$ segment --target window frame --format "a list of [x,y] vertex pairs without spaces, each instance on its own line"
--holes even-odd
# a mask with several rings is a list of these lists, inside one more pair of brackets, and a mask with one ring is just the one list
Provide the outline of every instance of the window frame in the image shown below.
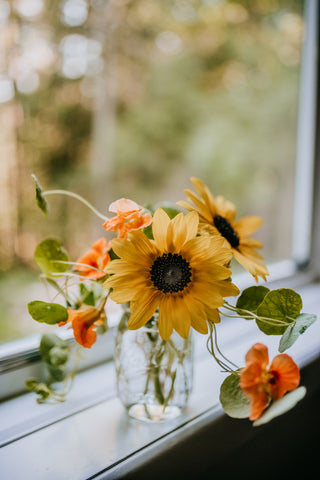
[[[177,424],[167,428],[159,426],[156,430],[148,425],[146,429],[142,424],[136,429],[121,417],[119,423],[113,422],[113,417],[118,415],[118,406],[113,403],[110,396],[114,394],[114,390],[108,394],[110,398],[100,411],[107,409],[110,420],[110,437],[119,444],[134,437],[139,446],[133,445],[134,452],[118,459],[115,463],[103,469],[97,467],[93,476],[87,477],[103,480],[110,478],[131,478],[132,472],[143,473],[147,470],[149,477],[153,471],[158,474],[157,466],[167,468],[169,462],[171,474],[177,471],[181,473],[181,465],[188,470],[191,478],[196,478],[206,466],[212,473],[216,461],[223,463],[223,454],[228,459],[233,457],[232,452],[239,453],[239,449],[251,442],[263,443],[263,451],[265,456],[266,438],[271,438],[270,442],[273,454],[280,431],[285,437],[285,442],[281,444],[281,452],[284,453],[287,440],[291,440],[290,427],[293,439],[300,435],[300,430],[296,426],[297,417],[304,411],[304,415],[309,417],[305,424],[309,427],[313,419],[307,403],[296,413],[284,415],[263,430],[253,429],[244,422],[229,421],[216,404],[199,414],[194,410]],[[75,445],[68,443],[74,433],[72,428],[67,429],[68,435],[65,434],[64,426],[75,427],[76,436],[83,422],[89,426],[88,417],[85,412],[90,411],[90,407],[106,400],[107,393],[102,397],[95,396],[95,392],[91,392],[91,398],[86,390],[84,399],[78,397],[76,405],[69,401],[59,409],[49,405],[45,413],[34,422],[32,418],[27,418],[28,424],[21,426],[20,430],[12,431],[3,449],[3,457],[9,456],[4,467],[9,464],[11,469],[20,463],[32,462],[31,449],[29,461],[27,451],[20,451],[24,455],[12,457],[12,453],[19,451],[19,441],[15,442],[15,436],[25,446],[24,437],[33,432],[31,445],[35,446],[43,436],[36,434],[49,425],[47,439],[52,447],[52,452],[45,452],[45,445],[40,444],[37,453],[39,462],[43,467],[45,460],[40,460],[53,455],[56,459],[59,452],[66,452],[63,465],[59,465],[65,475],[68,471],[75,478],[76,473],[72,468],[78,466],[70,461],[75,451]],[[313,80],[316,104],[309,105],[309,119],[312,124],[314,145],[307,150],[314,160],[313,167],[314,176],[309,178],[313,184],[309,191],[313,200],[305,203],[312,211],[308,217],[312,223],[308,235],[304,232],[304,241],[308,241],[309,258],[307,262],[301,262],[296,259],[270,267],[271,281],[267,283],[276,288],[283,286],[295,288],[305,288],[319,281],[320,263],[318,256],[320,241],[320,159],[319,150],[320,118],[318,82]],[[307,387],[311,386],[319,392],[319,380],[315,374],[319,369],[319,341],[315,334],[312,339],[313,351],[306,351],[299,343],[302,356],[307,366],[304,370]],[[316,63],[316,70],[312,72],[318,80],[319,73],[320,17],[320,9],[317,0],[306,0],[308,20],[313,28],[308,28],[307,33],[316,43],[316,55],[312,58]],[[20,375],[20,379],[26,379],[27,369],[33,365],[41,368],[36,346],[29,348],[29,357],[14,357],[16,364],[7,364],[7,375],[12,378],[16,375]],[[110,362],[93,369],[93,374],[99,376],[101,388],[106,390],[112,380],[111,375],[112,366]],[[11,411],[20,410],[32,397],[33,405],[37,406],[32,394],[8,400],[7,405]],[[114,450],[104,438],[108,446],[103,445],[103,456],[106,465]],[[236,330],[228,341],[237,348],[241,347]],[[91,372],[84,370],[79,376],[79,382],[86,386],[87,379]],[[59,444],[52,444],[57,425],[61,420]],[[236,278],[240,288],[244,288],[248,282],[247,275]],[[97,450],[100,442],[95,438],[90,438],[88,444],[95,443]],[[47,478],[57,478],[51,472],[46,470]],[[317,293],[311,292],[315,304],[317,300]],[[108,375],[108,380],[105,385],[103,375]],[[12,458],[21,458],[20,462],[15,462]],[[112,342],[112,329],[108,333]],[[18,448],[9,448],[16,443]],[[241,468],[236,462],[237,472]],[[200,397],[205,398],[204,394],[200,391]],[[101,341],[103,347],[106,336]],[[91,419],[95,413],[92,408]],[[75,416],[79,416],[77,425]],[[307,245],[302,245],[301,252]],[[253,466],[251,458],[249,467]],[[212,451],[216,453],[212,459]],[[191,454],[197,451],[197,456]],[[296,216],[295,221],[301,220]],[[204,373],[200,370],[200,377]],[[80,478],[84,478],[83,471]],[[301,443],[301,437],[297,443]]]
[[[301,78],[299,98],[297,137],[296,179],[292,242],[293,250],[292,259],[287,260],[268,266],[270,273],[269,285],[281,283],[288,285],[302,285],[317,279],[320,273],[320,260],[317,254],[317,247],[320,243],[320,174],[319,137],[320,130],[319,123],[319,94],[318,89],[319,67],[319,6],[316,0],[305,0],[305,38],[303,48],[303,59],[301,67]],[[39,341],[42,335],[34,335],[23,339],[0,345],[0,379],[4,385],[0,393],[0,401],[25,392],[24,380],[30,376],[44,377],[43,369],[39,349]],[[111,322],[111,328],[95,346],[80,365],[80,371],[90,368],[112,359],[114,331],[118,318],[114,318]],[[246,275],[239,275],[234,279],[237,285],[244,288],[252,284]],[[67,338],[72,342],[71,333]],[[108,348],[104,347],[107,342]]]

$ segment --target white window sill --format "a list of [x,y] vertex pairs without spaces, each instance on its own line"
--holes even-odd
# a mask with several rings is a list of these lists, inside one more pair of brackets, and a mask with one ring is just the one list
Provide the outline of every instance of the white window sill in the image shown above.
[[[220,385],[225,377],[205,349],[205,337],[197,335],[196,358],[194,373],[194,389],[187,408],[181,416],[170,423],[156,424],[145,424],[129,419],[124,408],[116,397],[113,364],[110,362],[79,374],[67,401],[63,404],[51,405],[38,405],[33,394],[26,394],[2,403],[0,414],[1,431],[0,436],[0,471],[4,479],[78,480],[96,478],[123,478],[124,472],[129,472],[198,432],[209,423],[222,417],[223,413],[219,403],[219,393]],[[278,340],[261,334],[250,323],[243,320],[225,320],[218,330],[220,345],[226,355],[237,363],[243,365],[245,353],[254,342],[261,341],[269,347],[270,357],[277,355]],[[301,368],[320,357],[320,323],[318,319],[291,348],[289,352]],[[320,292],[320,284],[314,284],[297,290],[302,296],[304,303],[303,312],[320,314],[319,296]],[[237,428],[240,423],[252,428],[246,420],[231,420]]]

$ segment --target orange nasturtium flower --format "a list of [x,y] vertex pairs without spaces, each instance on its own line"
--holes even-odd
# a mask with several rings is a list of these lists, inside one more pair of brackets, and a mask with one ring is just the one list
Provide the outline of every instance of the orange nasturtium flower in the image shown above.
[[78,265],[74,268],[84,277],[91,279],[99,279],[104,277],[105,275],[104,269],[110,260],[109,252],[111,244],[111,242],[107,242],[106,238],[101,238],[97,240],[85,254],[77,260],[77,263],[86,264],[84,265]]
[[128,233],[128,232],[137,230],[146,227],[152,223],[152,215],[143,208],[133,201],[128,199],[122,198],[110,204],[109,211],[118,214],[105,222],[102,226],[108,231],[114,231],[118,232],[118,238],[126,238]]
[[291,357],[286,354],[279,354],[273,359],[268,369],[269,359],[268,350],[266,346],[260,343],[256,343],[248,352],[246,356],[246,365],[242,370],[240,376],[240,386],[243,391],[250,399],[250,420],[255,420],[260,417],[263,411],[270,401],[280,399],[286,392],[291,391],[297,388],[300,382],[300,372],[298,367]]
[[236,220],[236,208],[234,204],[220,196],[214,197],[208,187],[199,179],[192,177],[191,181],[199,195],[186,188],[185,193],[191,203],[184,201],[176,202],[181,206],[185,208],[189,211],[197,211],[199,215],[199,234],[219,235],[225,240],[225,247],[230,249],[234,258],[257,280],[259,276],[266,280],[266,277],[269,273],[263,262],[263,257],[255,250],[263,247],[262,243],[257,240],[250,237],[262,224],[262,218],[255,216],[248,216]]
[[95,329],[97,326],[103,324],[103,320],[105,315],[104,312],[92,306],[87,307],[82,309],[74,310],[68,309],[68,320],[65,322],[60,322],[59,326],[65,325],[66,323],[70,322],[74,333],[75,340],[85,348],[90,348],[95,343],[97,336]]

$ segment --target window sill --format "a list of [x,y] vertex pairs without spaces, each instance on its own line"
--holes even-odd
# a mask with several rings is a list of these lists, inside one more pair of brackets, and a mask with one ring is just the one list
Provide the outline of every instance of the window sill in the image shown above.
[[[64,480],[122,478],[129,472],[142,472],[145,464],[151,472],[158,459],[165,458],[173,463],[184,461],[187,466],[191,461],[180,450],[184,444],[188,449],[197,438],[196,447],[201,459],[204,445],[200,438],[210,442],[210,452],[219,452],[218,458],[209,457],[211,465],[230,450],[236,439],[242,444],[253,435],[268,431],[269,425],[254,429],[248,421],[228,419],[223,413],[219,403],[219,389],[224,377],[205,349],[205,338],[199,335],[197,339],[194,378],[194,389],[187,408],[181,416],[170,423],[153,425],[140,423],[129,419],[124,408],[116,397],[113,366],[110,362],[79,374],[66,403],[54,405],[38,405],[33,394],[25,394],[2,403],[0,422],[2,429],[0,436],[0,465],[3,478],[24,478],[27,471],[29,478],[45,480],[55,479]],[[226,320],[218,332],[221,346],[225,354],[241,365],[245,353],[254,342],[261,341],[268,345],[271,357],[277,353],[277,341],[261,334],[246,321]],[[313,371],[320,355],[320,322],[316,321],[304,335],[303,341],[299,340],[291,347],[290,352],[313,387],[318,383],[309,370]],[[304,300],[304,312],[320,314],[319,298],[320,284],[314,284],[298,289]],[[289,413],[272,421],[270,425],[278,426]],[[174,461],[170,452],[178,452],[182,455]],[[308,402],[309,389],[306,399],[301,402],[302,408],[307,411],[302,402]],[[170,469],[176,466],[170,464]]]

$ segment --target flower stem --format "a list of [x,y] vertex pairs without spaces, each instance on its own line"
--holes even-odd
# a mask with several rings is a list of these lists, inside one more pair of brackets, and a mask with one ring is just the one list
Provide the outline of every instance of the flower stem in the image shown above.
[[[236,373],[232,366],[239,370],[239,367],[222,354],[218,346],[217,339],[216,327],[212,322],[208,322],[210,332],[207,341],[207,348],[209,352],[213,357],[217,363],[222,369],[224,371],[230,373]],[[218,352],[224,360],[221,360],[217,355],[215,351],[215,347]],[[214,334],[214,339],[212,338]]]
[[89,202],[81,196],[75,193],[71,192],[67,190],[62,190],[56,189],[58,190],[52,190],[44,191],[43,194],[44,196],[57,194],[60,195],[64,195],[72,197],[83,203],[85,205],[94,213],[100,218],[107,222],[108,218],[100,212]]

